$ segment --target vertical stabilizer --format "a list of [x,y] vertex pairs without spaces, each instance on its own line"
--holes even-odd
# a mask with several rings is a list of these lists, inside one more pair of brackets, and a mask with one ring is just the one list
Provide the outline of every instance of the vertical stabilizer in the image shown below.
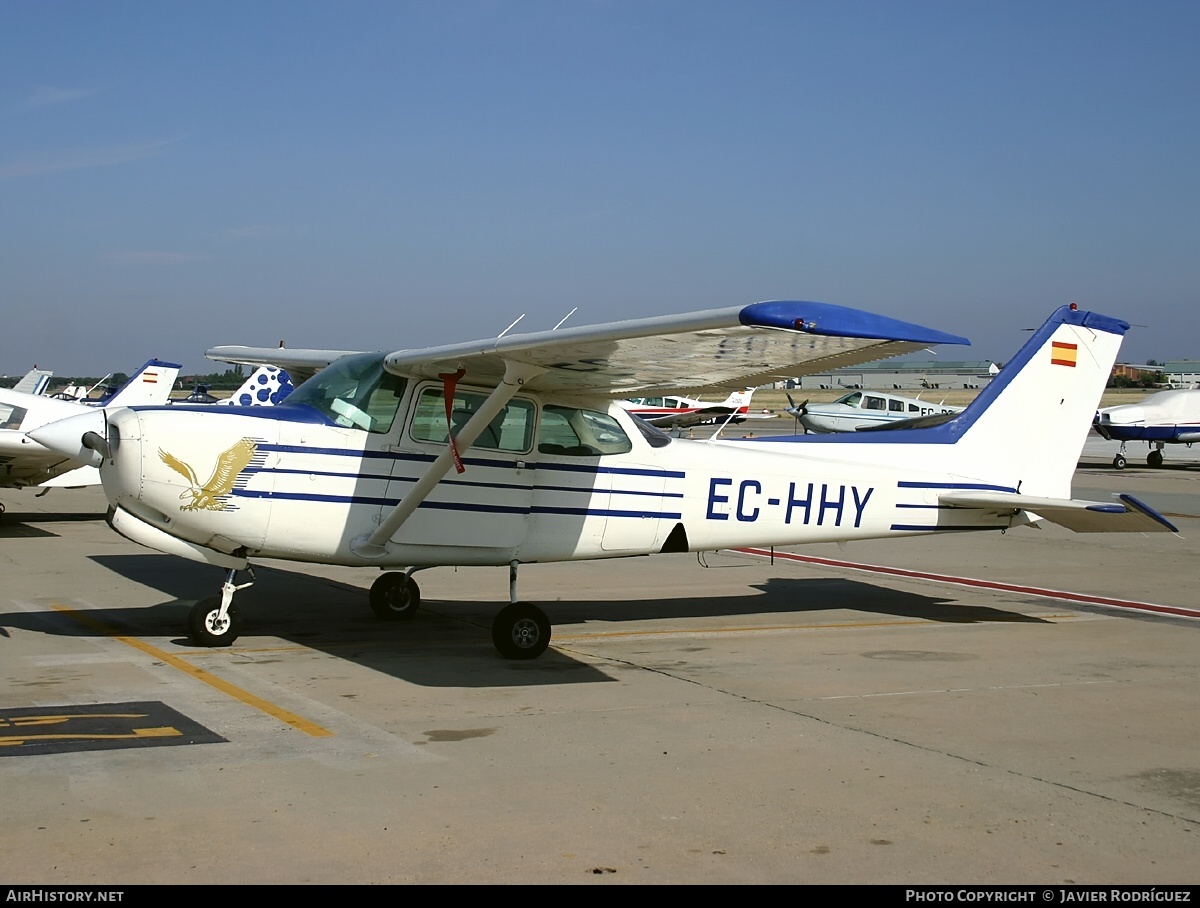
[[52,371],[39,369],[35,366],[13,386],[13,390],[34,395],[42,395],[45,391],[53,374]]
[[151,359],[139,370],[110,398],[102,403],[105,408],[144,405],[163,405],[167,403],[182,365]]
[[217,405],[238,406],[271,406],[282,402],[294,388],[289,374],[284,370],[272,365],[263,364],[228,398],[219,401]]
[[971,471],[983,475],[1009,476],[1022,494],[1070,498],[1071,479],[1129,323],[1110,317],[1080,310],[1072,306],[1057,309],[966,410],[953,421],[961,435],[956,446],[960,454],[984,469]]

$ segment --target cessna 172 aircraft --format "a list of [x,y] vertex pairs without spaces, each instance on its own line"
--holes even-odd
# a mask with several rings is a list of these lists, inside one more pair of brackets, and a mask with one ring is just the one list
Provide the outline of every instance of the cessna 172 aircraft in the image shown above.
[[1200,441],[1200,388],[1161,391],[1150,395],[1139,403],[1115,406],[1098,410],[1093,424],[1098,434],[1107,439],[1121,441],[1120,449],[1113,459],[1114,468],[1124,469],[1127,464],[1126,443],[1132,440],[1143,440],[1154,446],[1147,456],[1148,466],[1159,467],[1164,462],[1163,447],[1169,443],[1181,443],[1189,445]]
[[1128,495],[1107,503],[1071,499],[1071,477],[1127,322],[1070,307],[1058,309],[966,411],[933,428],[724,441],[674,439],[630,415],[615,400],[673,388],[738,388],[966,339],[865,312],[810,301],[766,303],[385,353],[220,347],[208,354],[223,361],[277,362],[295,375],[322,369],[272,408],[144,407],[85,414],[35,431],[39,443],[99,467],[116,531],[150,548],[225,568],[221,594],[199,601],[189,615],[189,631],[203,645],[228,645],[244,622],[234,598],[239,573],[260,557],[385,569],[368,593],[371,606],[381,618],[409,618],[421,602],[414,572],[435,565],[508,565],[510,602],[493,621],[492,641],[505,658],[532,659],[546,650],[552,629],[541,608],[517,600],[519,564],[1011,528],[1045,519],[1079,531],[1175,531],[1168,521]]
[[[64,459],[62,455],[39,444],[28,435],[30,431],[46,424],[92,410],[93,406],[80,401],[62,400],[40,394],[23,393],[15,390],[0,390],[0,487],[75,487],[98,484],[100,480],[96,470],[75,460]],[[147,404],[166,404],[181,365],[152,359],[142,366],[104,405],[120,407]]]
[[961,412],[963,408],[927,402],[884,392],[855,390],[842,396],[832,403],[814,404],[805,401],[797,405],[789,393],[788,398],[791,405],[785,411],[797,419],[806,431],[817,433],[844,432],[937,415]]

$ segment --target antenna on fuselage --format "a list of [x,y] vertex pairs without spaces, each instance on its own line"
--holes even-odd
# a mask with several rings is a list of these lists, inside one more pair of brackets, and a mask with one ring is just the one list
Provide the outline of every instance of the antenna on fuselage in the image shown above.
[[557,330],[564,323],[577,311],[578,307],[574,307],[556,324],[552,330]]
[[498,339],[503,337],[525,317],[524,313],[513,322],[497,336]]

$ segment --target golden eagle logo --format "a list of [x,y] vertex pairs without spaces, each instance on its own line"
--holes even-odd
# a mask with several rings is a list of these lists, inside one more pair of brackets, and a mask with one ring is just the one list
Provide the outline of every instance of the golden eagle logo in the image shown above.
[[243,438],[219,455],[211,477],[202,487],[199,483],[195,471],[187,464],[160,448],[159,455],[165,464],[188,480],[190,487],[179,494],[182,500],[191,495],[191,502],[180,507],[182,511],[203,510],[224,510],[227,503],[221,499],[229,494],[240,472],[250,464],[258,445],[251,438]]

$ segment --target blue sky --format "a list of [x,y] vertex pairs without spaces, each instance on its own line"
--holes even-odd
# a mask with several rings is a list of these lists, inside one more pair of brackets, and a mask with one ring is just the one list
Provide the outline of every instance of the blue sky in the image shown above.
[[151,355],[183,362],[186,371],[209,371],[203,350],[224,343],[393,350],[493,336],[524,312],[521,330],[549,328],[576,306],[570,325],[787,298],[861,307],[971,337],[974,352],[944,351],[947,357],[1006,360],[1054,307],[1071,301],[1133,322],[1121,359],[1200,357],[1200,4],[1190,0],[783,2],[680,0],[443,0],[439,2],[6,2],[0,8],[0,372],[20,374],[35,363],[65,375],[130,371]]

